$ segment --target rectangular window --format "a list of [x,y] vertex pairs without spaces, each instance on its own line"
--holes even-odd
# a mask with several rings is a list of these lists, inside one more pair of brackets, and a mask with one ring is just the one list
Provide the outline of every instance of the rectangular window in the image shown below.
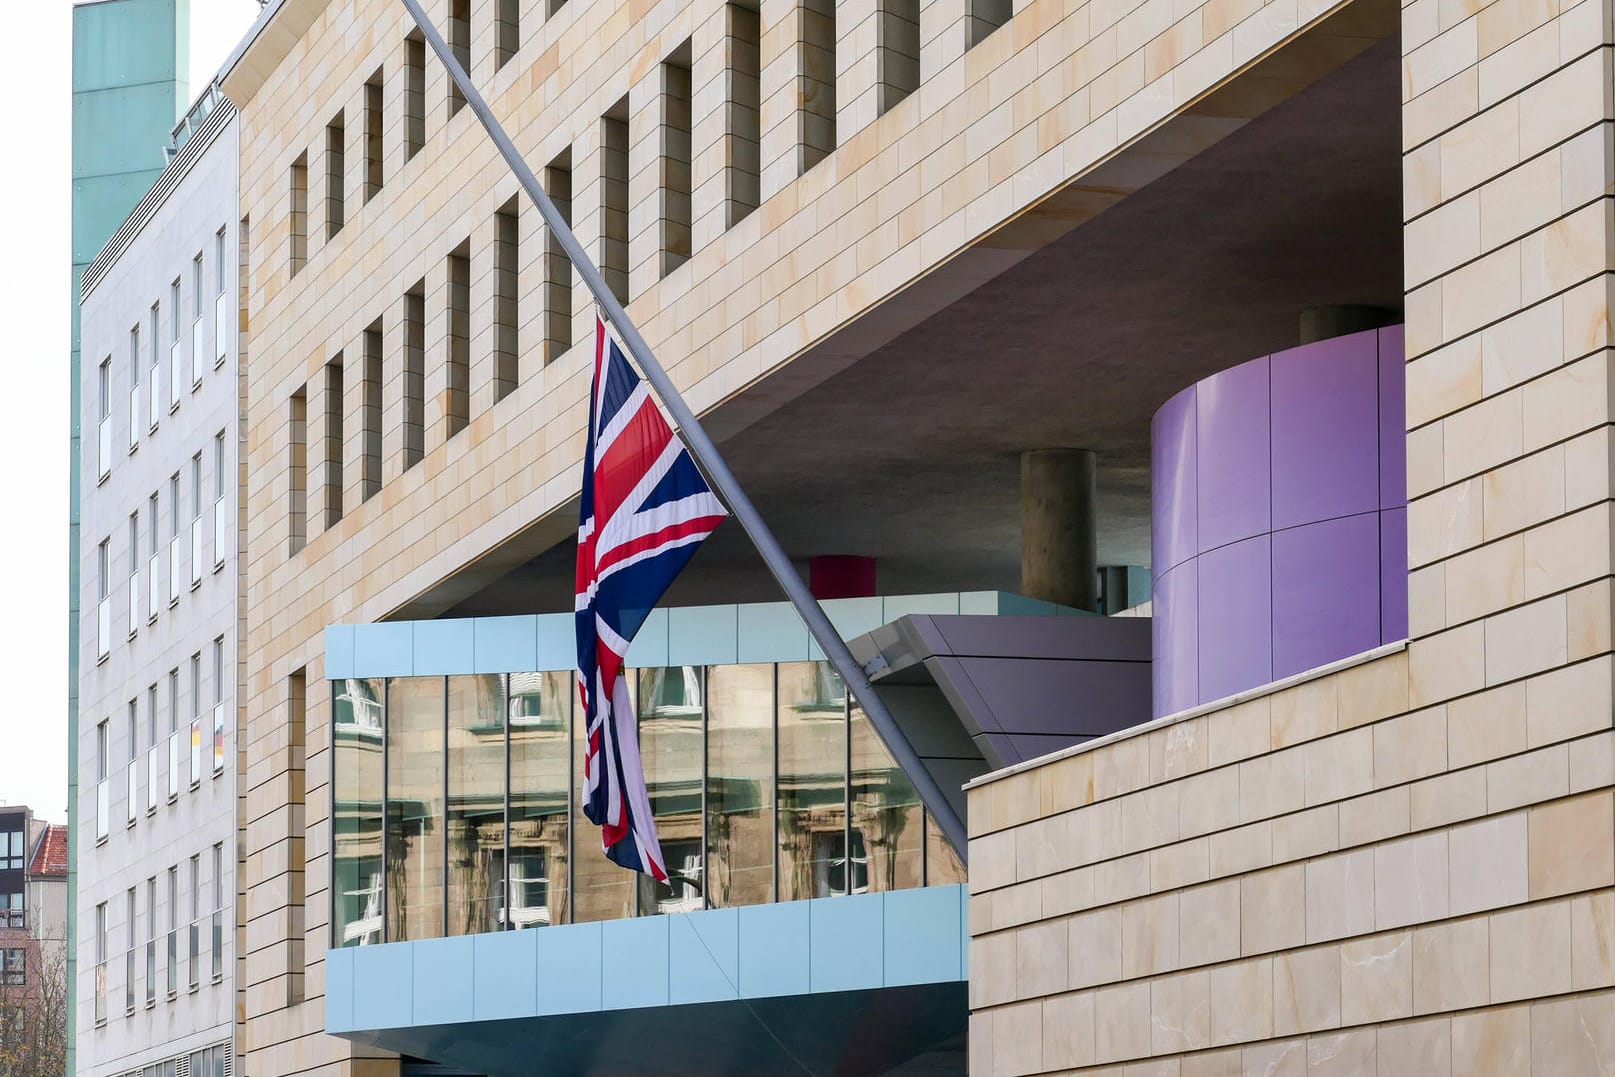
[[214,366],[219,366],[226,360],[231,333],[230,308],[226,292],[226,238],[225,229],[221,227],[215,235],[216,269],[216,289],[214,299]]
[[177,278],[171,282],[171,309],[170,328],[171,332],[169,374],[169,410],[171,414],[178,409],[181,401],[181,388],[183,378],[181,360],[181,280]]
[[516,388],[520,379],[518,359],[519,293],[519,201],[513,197],[495,212],[493,245],[494,323],[494,360],[495,400],[501,400]]
[[423,455],[424,437],[424,281],[420,281],[405,295],[404,308],[403,373],[402,396],[403,413],[401,427],[403,468],[407,470],[419,462]]
[[483,674],[447,677],[448,742],[447,749],[448,816],[445,830],[448,837],[448,935],[461,935],[498,930],[503,905],[494,881],[503,879],[506,765],[503,752],[493,753],[484,748],[490,731],[500,730],[506,709],[504,676]]
[[126,1014],[132,1014],[135,1008],[137,972],[136,958],[137,902],[137,890],[131,886],[126,893],[126,913],[125,932],[127,944],[125,966],[125,989],[124,1006]]
[[360,442],[359,457],[361,487],[360,494],[362,502],[380,491],[382,458],[383,322],[378,318],[364,332],[362,347],[362,382],[359,403]]
[[0,926],[12,928],[22,928],[26,926],[26,918],[25,895],[22,891],[21,892],[0,893]]
[[343,422],[344,382],[343,356],[339,352],[336,357],[325,365],[322,404],[324,412],[324,429],[322,441],[319,446],[320,470],[316,477],[320,491],[321,529],[327,529],[336,525],[343,517],[343,458],[344,426]]
[[345,215],[345,196],[344,192],[345,170],[345,129],[343,117],[341,113],[327,125],[325,142],[326,154],[326,240],[330,240],[343,228]]
[[725,132],[729,145],[727,154],[724,227],[732,227],[756,209],[760,202],[760,20],[757,8],[731,2],[726,7],[729,58],[729,91]]
[[192,278],[193,312],[191,329],[190,382],[193,390],[200,386],[205,356],[205,350],[203,346],[203,306],[205,294],[203,264],[203,253],[199,250],[193,259]]
[[234,529],[225,495],[228,471],[226,455],[226,431],[221,430],[214,437],[213,465],[215,474],[214,491],[214,566],[215,572],[224,565],[234,544]]
[[[464,71],[470,73],[470,44],[471,38],[470,15],[470,0],[449,0],[449,8],[446,26],[446,36],[452,55]],[[447,115],[451,118],[456,115],[465,104],[465,99],[451,78],[449,80],[448,109]]]
[[7,948],[0,951],[0,985],[21,987],[26,984],[25,949],[19,948]]
[[128,751],[128,762],[132,764],[138,760],[139,751],[138,699],[130,699],[126,708]]
[[396,678],[388,684],[386,734],[388,807],[386,853],[389,891],[387,901],[387,941],[403,941],[442,937],[444,933],[444,877],[445,715],[445,682],[441,677]]
[[139,575],[140,561],[140,552],[139,547],[140,533],[138,509],[128,517],[128,537],[129,559],[127,619],[127,633],[131,638],[137,633],[140,620],[141,600],[141,592]]
[[147,739],[151,745],[157,745],[161,736],[158,715],[158,685],[154,683],[147,688]]
[[801,171],[805,172],[831,153],[837,145],[836,120],[836,88],[835,84],[837,32],[834,0],[804,0],[796,10],[800,22],[798,79],[800,108],[797,113]]
[[129,400],[128,415],[129,419],[128,448],[132,452],[138,447],[141,427],[140,414],[140,389],[141,371],[140,342],[140,327],[138,323],[130,329],[129,344]]
[[405,117],[404,129],[406,161],[412,160],[424,145],[425,135],[425,45],[424,38],[418,30],[407,35],[405,43],[405,90],[404,95]]
[[625,95],[602,117],[600,135],[600,176],[599,268],[608,285],[621,304],[627,305],[630,299],[629,281],[628,216],[629,142],[628,99]]
[[691,208],[692,98],[691,41],[685,40],[661,66],[659,154],[659,227],[656,274],[659,280],[688,260],[691,250]]
[[201,655],[199,651],[191,656],[190,663],[191,718],[190,727],[190,781],[193,788],[201,782],[203,766],[203,750],[201,676]]
[[106,538],[99,543],[97,549],[97,646],[98,661],[107,658],[110,653],[112,626],[110,592],[110,558],[109,547],[110,539]]
[[138,699],[130,699],[127,705],[127,732],[128,750],[126,791],[127,795],[126,810],[126,825],[133,827],[136,823],[140,803],[139,786],[139,764]]
[[306,151],[294,161],[290,169],[289,188],[289,257],[290,273],[294,276],[307,262],[307,199],[308,191],[307,168],[307,156]]
[[384,160],[383,103],[384,71],[379,67],[364,85],[363,129],[365,161],[363,197],[366,203],[382,189]]
[[222,772],[226,763],[225,746],[226,707],[225,702],[226,670],[224,660],[224,640],[222,636],[214,639],[212,646],[212,664],[214,688],[212,765],[215,778]]
[[178,969],[177,956],[179,896],[178,889],[178,865],[168,868],[167,883],[168,929],[166,939],[166,990],[169,998],[173,998],[177,993]]
[[190,583],[193,588],[200,584],[203,568],[203,529],[202,509],[203,501],[201,471],[201,452],[193,455],[191,462],[191,500],[192,508],[191,531],[191,562]]
[[287,474],[288,488],[288,554],[293,555],[302,549],[306,542],[306,518],[307,510],[306,441],[307,407],[306,389],[299,388],[290,399],[288,431],[289,436]]
[[189,861],[190,869],[189,877],[190,887],[190,915],[188,927],[188,985],[190,990],[197,990],[200,980],[200,913],[201,889],[200,854],[191,856]]
[[161,604],[160,555],[161,551],[159,513],[159,493],[155,491],[148,498],[147,536],[149,551],[147,589],[148,587],[147,611],[148,623],[156,620]]
[[846,692],[839,675],[825,662],[779,663],[776,695],[778,800],[778,900],[789,901],[846,893],[846,769],[847,747]]
[[658,831],[668,878],[664,883],[648,875],[637,876],[637,913],[644,915],[694,911],[705,907],[702,856],[702,796],[687,796],[682,790],[703,788],[704,668],[697,666],[642,668],[637,673],[639,688],[637,694],[638,729],[651,809]]
[[211,918],[211,976],[216,982],[223,977],[223,910],[224,906],[223,893],[223,847],[221,842],[212,846],[213,904]]
[[967,48],[977,44],[1010,19],[1013,13],[1013,6],[1011,0],[969,0],[969,23],[967,27]]
[[884,114],[916,89],[919,84],[920,51],[919,0],[878,0],[875,8],[876,28],[876,115]]
[[[331,680],[332,702],[331,730],[333,789],[332,819],[331,948],[383,942],[383,817],[380,793],[383,788],[383,709],[385,682],[378,679],[340,678]],[[294,734],[304,730],[296,722],[302,713],[294,709]],[[566,804],[564,775],[560,804]]]
[[178,603],[181,577],[180,514],[180,475],[176,473],[170,476],[170,535],[168,548],[169,562],[169,587],[168,600],[171,607]]
[[[542,316],[543,336],[540,347],[542,362],[546,366],[570,348],[572,341],[572,294],[573,268],[563,249],[558,234],[546,227],[544,231]],[[571,150],[569,146],[545,167],[543,178],[545,189],[565,224],[572,225],[572,189]]]
[[448,254],[446,271],[446,312],[447,316],[445,416],[446,420],[446,438],[452,438],[468,426],[469,416],[470,317],[470,256],[468,240]]
[[103,539],[98,546],[97,578],[98,582],[98,601],[103,601],[108,597],[109,587],[109,539]]
[[157,983],[156,946],[156,927],[157,881],[155,876],[148,878],[147,891],[145,969],[145,1002],[148,1007],[155,1004]]
[[167,793],[170,801],[177,798],[180,785],[181,762],[182,752],[179,725],[180,704],[179,699],[179,673],[176,667],[170,671],[168,677],[169,699],[168,726],[168,778]]
[[226,491],[226,486],[225,431],[221,430],[215,434],[213,459],[215,472],[214,495],[215,499],[222,498]]
[[110,365],[112,357],[108,356],[98,366],[98,417],[97,440],[98,480],[104,480],[109,476],[112,464],[112,430],[110,417],[111,397]]
[[160,357],[159,343],[160,307],[159,303],[153,303],[150,312],[150,320],[148,333],[150,358],[148,393],[148,414],[147,419],[149,432],[155,432],[159,424],[160,400]]
[[104,1024],[107,1019],[107,999],[108,923],[107,906],[104,902],[96,905],[95,916],[95,962],[94,987],[94,1020],[97,1025]]
[[98,374],[98,397],[99,401],[98,418],[104,420],[110,417],[111,386],[110,377],[110,371],[111,357],[109,356],[100,363]]
[[192,456],[190,468],[192,519],[200,518],[202,505],[201,453],[198,452]]
[[496,71],[504,66],[519,51],[520,27],[520,0],[496,0],[495,13],[495,67]]
[[109,756],[109,720],[104,720],[97,724],[96,776],[98,782],[106,780],[110,763]]
[[198,319],[202,316],[205,291],[204,282],[203,252],[199,250],[193,258],[192,276],[193,319]]

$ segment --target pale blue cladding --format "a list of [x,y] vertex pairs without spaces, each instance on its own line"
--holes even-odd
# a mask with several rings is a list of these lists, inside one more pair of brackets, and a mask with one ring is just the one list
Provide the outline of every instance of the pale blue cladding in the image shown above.
[[788,602],[743,604],[737,608],[738,633],[737,648],[737,662],[754,663],[809,660],[811,652],[809,632],[800,617]]
[[631,643],[626,656],[626,663],[629,667],[640,668],[662,667],[668,665],[668,609],[662,608],[652,610]]
[[458,674],[474,668],[474,632],[475,622],[467,619],[446,619],[413,622],[413,675],[437,675]]
[[[884,600],[878,597],[839,599],[824,601],[821,605],[832,625],[844,639],[851,639],[869,632],[883,624]],[[813,660],[822,660],[825,656],[816,643],[811,643],[810,655]]]
[[540,929],[533,932],[537,937],[537,1013],[548,1014],[599,1011],[602,1007],[602,923],[590,923]]
[[333,625],[325,629],[325,674],[328,679],[346,678],[355,675],[354,655],[355,639],[355,625]]
[[602,1005],[604,1009],[626,1009],[669,1005],[669,922],[672,917],[664,915],[609,921],[604,924],[601,939],[600,967],[612,972],[603,980]]
[[537,668],[537,636],[535,619],[532,615],[474,618],[474,666],[469,672],[482,673],[526,672]]
[[739,989],[743,997],[755,998],[808,993],[810,989],[809,960],[809,901],[792,902],[743,907],[739,909],[738,944]]
[[537,664],[533,667],[534,671],[566,670],[575,668],[577,663],[576,618],[571,614],[542,614],[535,617],[537,644]]
[[738,996],[738,978],[739,915],[737,909],[718,909],[665,918],[669,921],[668,943],[669,965],[673,972],[669,982],[669,1002],[674,1005],[735,1000]]
[[960,595],[956,593],[925,595],[893,596],[882,599],[881,624],[887,624],[905,615],[955,615],[960,613]]
[[474,936],[459,936],[419,941],[414,945],[412,975],[413,983],[412,1024],[444,1024],[474,1020]]
[[474,941],[473,960],[473,1009],[477,1020],[497,1020],[529,1016],[536,1012],[538,992],[538,937],[542,932],[535,930],[480,934],[469,937]]
[[327,950],[324,963],[325,971],[326,1030],[333,1033],[348,1031],[358,1028],[353,1019],[353,978],[356,948]]
[[883,949],[884,893],[812,899],[809,903],[810,986],[813,992],[842,991],[878,987],[883,985]]
[[359,675],[368,677],[391,676],[407,676],[413,674],[413,637],[412,624],[408,622],[383,622],[364,626],[354,634],[353,665]]
[[674,607],[668,609],[669,665],[706,665],[733,664],[738,661],[738,607],[733,605]]
[[413,1024],[413,953],[416,944],[365,947],[365,954],[356,956],[353,970],[352,993],[352,1019],[354,1027],[360,1029],[405,1027]]
[[[904,893],[904,901],[891,900],[884,904],[883,954],[884,958],[883,981],[886,986],[893,986],[956,981],[962,979],[961,956],[968,938],[961,938],[963,911],[960,893],[951,887],[928,887]],[[938,939],[962,939],[958,947],[937,944]]]

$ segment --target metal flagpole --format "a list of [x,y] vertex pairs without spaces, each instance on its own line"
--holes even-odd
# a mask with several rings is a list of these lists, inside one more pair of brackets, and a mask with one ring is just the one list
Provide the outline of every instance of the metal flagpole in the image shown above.
[[671,415],[682,440],[751,541],[829,661],[834,666],[899,764],[909,777],[962,864],[967,861],[967,838],[963,822],[867,679],[864,672],[740,486],[694,414],[690,410],[590,258],[422,8],[419,0],[403,0],[420,30],[590,290],[606,318]]

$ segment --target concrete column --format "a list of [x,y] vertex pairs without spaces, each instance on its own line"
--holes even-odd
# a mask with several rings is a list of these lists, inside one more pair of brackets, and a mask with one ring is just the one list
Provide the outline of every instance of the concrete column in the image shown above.
[[1096,457],[1092,451],[1077,449],[1046,449],[1021,454],[1022,593],[1028,596],[1084,610],[1097,610]]

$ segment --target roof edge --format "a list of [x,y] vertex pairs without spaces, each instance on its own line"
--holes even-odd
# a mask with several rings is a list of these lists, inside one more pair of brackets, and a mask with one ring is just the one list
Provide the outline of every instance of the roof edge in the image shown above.
[[292,48],[307,32],[328,5],[329,0],[269,0],[252,26],[231,52],[220,69],[218,78],[227,96],[243,110],[261,89],[268,77],[290,53]]

